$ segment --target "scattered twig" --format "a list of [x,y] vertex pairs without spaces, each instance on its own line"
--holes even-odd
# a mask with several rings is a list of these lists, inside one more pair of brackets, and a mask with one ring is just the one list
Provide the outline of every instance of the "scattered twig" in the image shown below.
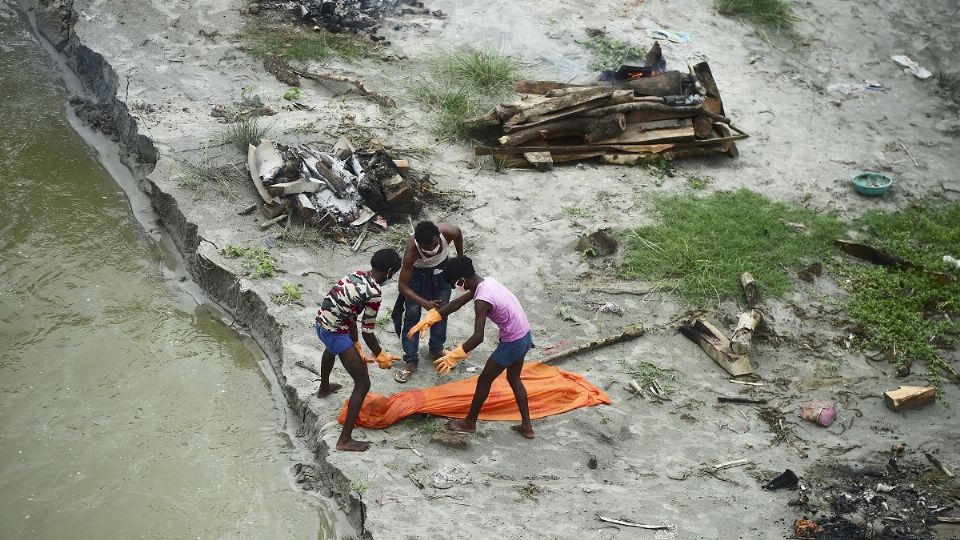
[[598,514],[596,517],[601,521],[620,525],[624,526],[633,527],[651,530],[667,530],[672,529],[672,526],[668,524],[656,525],[649,525],[606,517]]
[[243,216],[243,215],[247,215],[253,212],[257,207],[257,203],[254,203],[249,206],[237,212],[237,214]]
[[919,168],[919,164],[907,147],[901,142],[898,142],[899,146],[903,149],[912,160],[914,162],[915,166]]
[[339,82],[349,83],[358,89],[362,95],[369,97],[387,107],[396,108],[396,103],[391,97],[369,90],[361,79],[326,71],[313,71],[297,68],[290,66],[290,70],[294,73],[302,77],[314,80],[329,80]]
[[351,250],[355,252],[358,251],[364,240],[367,234],[368,230],[368,226],[369,222],[363,223],[363,228],[360,233],[355,243],[353,245]]
[[412,446],[412,445],[408,443],[408,446],[404,446],[398,445],[395,446],[396,449],[408,449],[412,451],[415,455],[419,457],[423,457],[423,454]]
[[736,467],[744,466],[752,463],[752,460],[746,458],[740,459],[715,465],[712,469],[714,472],[729,468]]
[[262,223],[259,226],[261,230],[264,230],[275,224],[276,224],[285,219],[287,219],[287,214],[282,214],[272,219]]
[[954,477],[954,473],[947,468],[942,462],[931,454],[927,452],[923,453],[927,459],[936,467],[944,473],[947,477],[952,478]]
[[754,386],[764,386],[764,383],[753,382],[747,381],[743,381],[736,379],[729,379],[729,382],[738,384]]
[[765,398],[755,398],[735,396],[718,396],[718,402],[723,403],[731,403],[754,404],[765,404],[769,401]]

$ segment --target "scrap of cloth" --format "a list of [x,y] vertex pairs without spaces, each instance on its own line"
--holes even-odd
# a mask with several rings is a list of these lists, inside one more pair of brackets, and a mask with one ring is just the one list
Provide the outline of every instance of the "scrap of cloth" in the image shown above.
[[[388,397],[368,392],[357,421],[358,426],[377,429],[385,428],[412,414],[425,413],[440,416],[462,418],[468,413],[477,383],[477,376],[432,387],[401,392]],[[609,396],[580,375],[540,363],[529,363],[524,365],[521,376],[528,395],[530,415],[535,419],[567,412],[582,407],[611,403]],[[521,420],[515,399],[504,373],[495,380],[479,416],[480,420]],[[346,418],[346,402],[337,420],[342,424]]]

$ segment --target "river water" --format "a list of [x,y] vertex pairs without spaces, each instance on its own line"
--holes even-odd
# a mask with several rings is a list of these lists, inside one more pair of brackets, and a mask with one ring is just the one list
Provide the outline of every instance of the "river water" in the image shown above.
[[323,538],[336,534],[329,527],[337,520],[326,501],[295,489],[289,477],[291,464],[305,455],[285,433],[286,410],[256,348],[229,329],[216,310],[199,304],[164,280],[170,262],[137,222],[122,191],[70,125],[66,105],[69,96],[54,65],[18,14],[0,0],[0,295],[0,538]]

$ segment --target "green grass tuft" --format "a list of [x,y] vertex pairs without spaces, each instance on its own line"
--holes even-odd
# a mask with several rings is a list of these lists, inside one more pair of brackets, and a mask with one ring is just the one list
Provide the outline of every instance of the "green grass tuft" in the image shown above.
[[435,69],[443,79],[459,82],[465,88],[470,88],[483,91],[509,90],[519,77],[523,67],[519,60],[491,49],[464,47],[442,56],[435,60]]
[[415,97],[426,105],[433,115],[433,132],[441,138],[467,141],[481,138],[482,127],[465,124],[464,120],[487,112],[512,94],[512,86],[522,75],[522,65],[519,60],[494,50],[468,47],[464,47],[440,55],[430,62],[430,73],[412,86],[411,91]]
[[228,125],[223,133],[223,138],[224,142],[230,143],[237,147],[245,155],[249,144],[256,146],[259,145],[261,141],[269,132],[272,127],[270,124],[261,124],[258,117],[250,117]]
[[229,244],[220,251],[225,257],[232,258],[244,257],[244,261],[241,267],[245,274],[254,279],[272,276],[279,271],[276,261],[266,248],[258,247],[239,246],[233,244]]
[[261,58],[277,55],[292,61],[323,61],[335,56],[347,60],[355,60],[361,58],[374,48],[373,44],[351,34],[334,34],[324,30],[316,31],[297,26],[257,26],[249,29],[243,34],[250,52],[253,56]]
[[921,265],[930,270],[953,273],[954,279],[948,285],[939,285],[926,274],[846,261],[838,266],[837,271],[849,278],[850,299],[848,308],[853,319],[866,329],[864,347],[885,351],[899,367],[910,365],[917,360],[926,364],[929,381],[941,391],[941,373],[945,363],[937,349],[952,348],[960,330],[960,275],[941,259],[945,255],[957,256],[960,251],[960,204],[945,204],[932,202],[921,206],[912,206],[896,213],[868,212],[859,221],[867,231],[862,241],[891,254]]
[[718,12],[725,16],[740,17],[750,21],[755,24],[778,31],[790,31],[793,23],[797,18],[789,4],[783,0],[716,0],[715,4]]
[[[762,195],[744,189],[733,192],[720,192],[703,198],[676,196],[654,198],[653,203],[662,220],[661,224],[633,229],[625,234],[626,253],[621,272],[625,277],[675,283],[675,292],[684,299],[695,302],[740,298],[742,294],[739,278],[744,271],[751,271],[764,297],[780,297],[792,288],[792,279],[784,267],[794,269],[832,253],[832,240],[843,235],[847,227],[835,217],[771,201]],[[786,222],[803,223],[808,227],[804,232],[790,226]]]

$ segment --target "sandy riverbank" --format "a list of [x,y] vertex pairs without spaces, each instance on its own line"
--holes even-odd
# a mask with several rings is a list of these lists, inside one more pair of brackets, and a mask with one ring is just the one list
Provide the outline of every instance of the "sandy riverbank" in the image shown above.
[[[406,117],[400,128],[373,103],[305,83],[303,101],[318,108],[313,112],[284,109],[283,86],[238,48],[236,37],[249,21],[240,2],[214,0],[176,7],[160,2],[74,1],[74,39],[64,51],[92,81],[105,71],[78,44],[100,54],[117,78],[96,86],[101,98],[118,97],[106,107],[122,145],[148,163],[142,185],[202,287],[236,314],[269,353],[292,409],[304,422],[303,438],[316,447],[318,461],[300,471],[308,486],[334,494],[362,534],[384,538],[488,536],[490,530],[507,537],[613,537],[618,531],[594,519],[598,512],[676,528],[647,534],[659,538],[783,538],[800,513],[786,504],[796,493],[762,491],[761,484],[787,467],[803,475],[821,463],[869,461],[898,441],[932,452],[957,467],[960,428],[952,408],[936,406],[907,414],[890,413],[875,396],[899,384],[923,383],[922,373],[897,380],[890,365],[873,363],[833,342],[843,331],[822,314],[832,309],[821,298],[842,294],[829,278],[799,285],[795,294],[771,305],[772,325],[753,355],[756,372],[767,384],[753,393],[770,398],[796,426],[801,442],[770,446],[774,435],[750,407],[715,406],[715,395],[741,391],[690,342],[665,325],[687,309],[666,295],[596,294],[576,285],[601,270],[583,262],[574,247],[578,234],[601,227],[621,227],[651,219],[642,201],[648,194],[690,191],[689,175],[707,179],[711,190],[748,187],[774,198],[852,217],[874,206],[892,210],[924,196],[958,197],[957,114],[926,83],[899,72],[888,56],[903,53],[956,72],[955,22],[923,23],[949,4],[935,1],[923,8],[823,2],[803,6],[800,30],[810,41],[801,53],[787,54],[752,36],[749,27],[717,15],[702,1],[592,2],[586,19],[583,4],[556,0],[471,8],[455,2],[435,2],[449,18],[402,19],[401,29],[387,32],[394,51],[412,58],[465,43],[487,42],[532,62],[546,78],[587,77],[587,54],[573,42],[587,26],[602,26],[615,35],[640,35],[649,27],[667,27],[691,33],[693,44],[665,44],[667,59],[708,58],[733,119],[753,137],[740,145],[740,160],[693,160],[660,186],[644,169],[592,165],[561,167],[549,173],[466,168],[472,156],[467,147],[436,145],[416,104],[401,92],[396,96]],[[377,244],[369,240],[359,254],[333,244],[314,250],[284,244],[272,250],[286,273],[268,280],[236,279],[237,261],[222,258],[217,245],[274,243],[275,233],[236,213],[255,196],[236,202],[180,186],[178,158],[195,157],[223,128],[209,113],[213,106],[236,99],[247,84],[279,111],[275,127],[279,141],[319,140],[348,113],[398,146],[434,146],[435,154],[413,165],[431,172],[440,190],[464,192],[461,209],[429,208],[425,217],[453,221],[463,228],[483,269],[517,291],[534,324],[537,345],[594,338],[639,320],[652,330],[643,338],[564,363],[609,392],[615,403],[538,421],[535,441],[522,441],[503,423],[486,423],[464,451],[431,444],[429,429],[400,425],[381,431],[359,431],[374,447],[364,454],[331,454],[341,400],[317,400],[314,376],[294,363],[318,364],[320,350],[311,329],[314,304],[338,276],[364,265]],[[672,403],[627,400],[621,358],[643,359],[677,371]],[[898,189],[880,202],[855,196],[846,186],[848,175],[869,168],[895,175]],[[840,401],[841,423],[827,431],[799,422],[794,413],[801,401],[819,396]],[[400,88],[417,70],[418,60],[385,67],[366,62],[350,67],[376,88]],[[891,91],[845,95],[827,92],[828,85],[880,79]],[[268,298],[285,282],[297,283],[306,294],[305,305],[274,306]],[[373,371],[373,390],[384,394],[403,390],[386,371]],[[438,471],[458,471],[465,483],[438,490],[429,479]],[[746,457],[754,464],[710,475],[700,467]],[[466,337],[471,320],[459,317],[451,322],[451,341]],[[594,312],[594,304],[608,300],[624,307],[625,316]],[[713,317],[727,324],[740,308],[724,303]],[[421,371],[410,384],[433,385],[437,376]],[[581,322],[575,325],[555,313],[564,304]],[[826,363],[840,361],[839,377],[824,377]],[[54,34],[61,19],[42,18],[47,33]],[[383,331],[381,339],[396,351],[400,344]],[[957,386],[947,386],[947,400],[958,402]],[[580,217],[561,212],[568,205],[584,209]],[[486,345],[472,357],[474,366],[490,347]],[[133,102],[154,106],[131,113]],[[422,454],[395,448],[410,444]],[[350,484],[367,486],[361,496]]]

